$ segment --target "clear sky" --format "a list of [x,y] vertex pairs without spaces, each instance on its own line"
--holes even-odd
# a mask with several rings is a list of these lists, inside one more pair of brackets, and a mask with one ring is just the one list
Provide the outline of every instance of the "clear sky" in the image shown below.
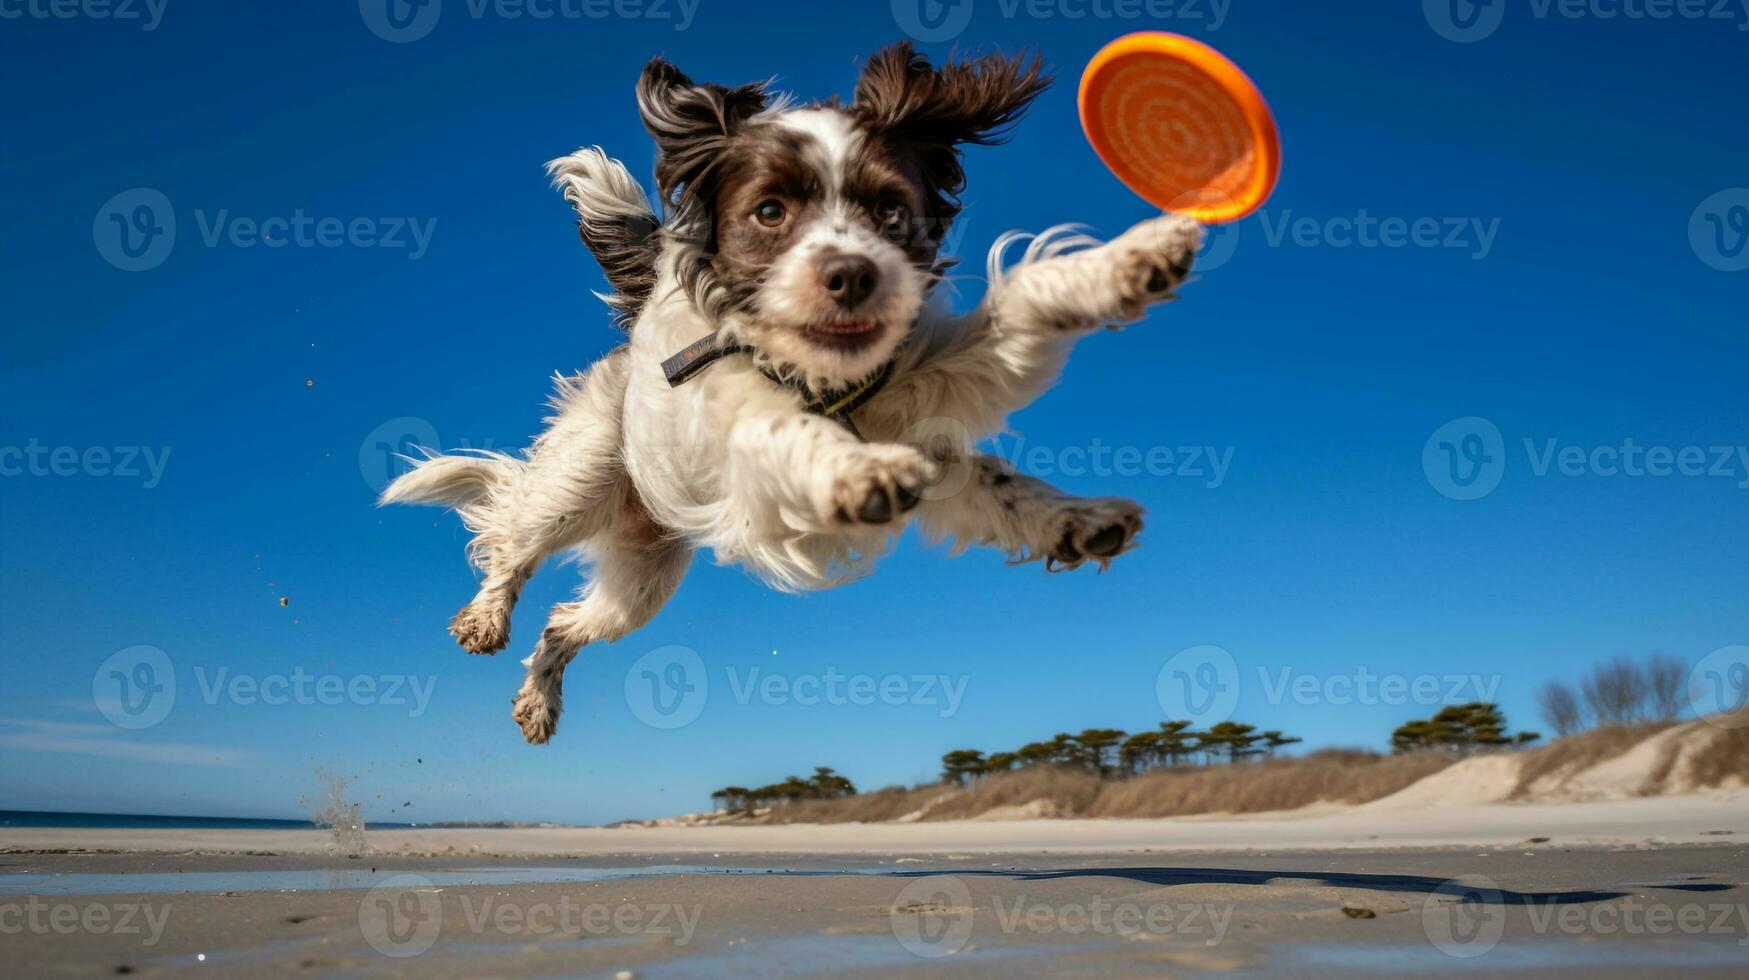
[[[1671,652],[1691,661],[1749,637],[1749,428],[1744,375],[1749,334],[1749,186],[1749,19],[1631,18],[1612,0],[1570,14],[1529,0],[1471,4],[998,0],[730,4],[717,0],[445,2],[392,20],[378,3],[136,2],[133,21],[90,16],[108,6],[0,0],[0,76],[5,82],[0,252],[5,331],[0,410],[1,807],[296,817],[333,771],[375,819],[607,820],[701,809],[710,789],[832,765],[866,788],[930,777],[945,749],[998,749],[1084,727],[1150,728],[1164,716],[1156,677],[1178,650],[1213,644],[1231,653],[1235,716],[1325,744],[1383,747],[1392,727],[1457,697],[1492,694],[1516,725],[1535,727],[1534,687],[1617,653]],[[541,164],[595,142],[646,176],[652,157],[631,94],[642,61],[663,52],[697,78],[734,84],[768,76],[806,98],[849,92],[862,57],[910,28],[932,56],[1037,45],[1059,78],[1005,147],[969,151],[958,305],[977,301],[984,250],[1002,232],[1080,220],[1109,235],[1151,213],[1096,161],[1075,118],[1075,79],[1100,44],[1130,30],[1161,28],[1204,38],[1240,63],[1270,96],[1285,141],[1285,175],[1265,211],[1223,232],[1183,301],[1078,347],[1062,385],[1017,417],[1003,447],[1025,468],[1081,493],[1133,496],[1150,510],[1144,546],[1107,571],[1055,575],[979,550],[953,560],[909,536],[872,578],[826,594],[784,596],[704,557],[653,625],[572,665],[560,735],[544,749],[523,745],[507,704],[547,608],[578,585],[574,566],[547,567],[522,597],[510,650],[492,659],[462,654],[444,626],[474,589],[457,520],[434,509],[374,509],[389,445],[522,447],[538,430],[551,373],[582,368],[618,341],[591,289],[602,284]],[[639,719],[637,658],[671,645],[695,650],[709,689],[689,725],[658,729]],[[1612,462],[1626,445],[1701,450],[1724,476],[1628,475]],[[1363,674],[1479,678],[1403,704],[1346,691]],[[802,703],[833,676],[889,687],[860,703]],[[1139,469],[1094,447],[1160,450]],[[160,687],[144,715],[114,701]],[[1585,461],[1542,465],[1551,446]]]

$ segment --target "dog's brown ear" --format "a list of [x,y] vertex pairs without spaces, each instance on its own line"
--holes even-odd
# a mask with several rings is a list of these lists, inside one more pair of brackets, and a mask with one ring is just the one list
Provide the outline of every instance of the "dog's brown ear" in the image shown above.
[[882,49],[870,58],[856,88],[852,109],[874,136],[916,156],[928,194],[929,236],[938,243],[945,239],[947,227],[960,211],[959,195],[966,184],[959,151],[960,145],[1000,143],[1034,99],[1051,84],[1038,57],[993,55],[934,68],[905,41]]
[[951,147],[964,143],[985,144],[1000,142],[1034,99],[1050,85],[1051,79],[1043,74],[1040,58],[994,54],[968,61],[951,62],[936,69],[906,41],[883,48],[869,59],[856,88],[853,105],[867,125],[891,139],[915,144]]
[[656,179],[664,202],[678,205],[711,170],[732,133],[748,118],[765,108],[767,95],[764,83],[728,88],[719,85],[695,83],[671,63],[659,57],[648,62],[638,81],[637,98],[641,119],[657,145]]

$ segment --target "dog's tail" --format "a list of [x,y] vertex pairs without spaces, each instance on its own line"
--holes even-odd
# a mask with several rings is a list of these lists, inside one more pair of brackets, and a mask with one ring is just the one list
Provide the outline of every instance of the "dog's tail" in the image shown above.
[[580,238],[596,258],[614,292],[595,294],[615,310],[615,321],[629,327],[653,291],[657,278],[656,267],[660,244],[660,221],[640,185],[620,161],[610,158],[598,147],[587,147],[547,164],[547,171],[578,213]]
[[498,453],[476,452],[463,455],[430,455],[423,459],[412,460],[414,468],[390,482],[379,498],[378,505],[401,504],[432,504],[465,512],[489,496],[499,485],[513,479],[524,467],[520,460]]

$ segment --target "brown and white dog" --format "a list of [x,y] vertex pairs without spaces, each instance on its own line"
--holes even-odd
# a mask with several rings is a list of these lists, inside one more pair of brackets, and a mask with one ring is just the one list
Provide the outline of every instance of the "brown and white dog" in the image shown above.
[[[1073,497],[972,448],[1053,384],[1074,341],[1100,325],[1137,319],[1187,277],[1202,234],[1195,222],[1171,216],[1147,220],[1105,245],[1058,228],[1033,238],[1019,261],[1005,267],[1002,254],[1024,235],[1006,234],[990,252],[988,292],[975,311],[957,318],[930,301],[949,261],[939,253],[964,185],[960,146],[994,143],[1048,84],[1037,62],[997,55],[935,67],[903,44],[871,57],[850,101],[801,105],[770,96],[763,84],[732,88],[696,83],[660,58],[646,66],[636,91],[642,118],[658,147],[656,174],[664,216],[654,213],[636,179],[598,149],[583,149],[548,166],[580,217],[580,231],[617,292],[605,298],[629,330],[629,342],[580,375],[559,379],[550,426],[521,457],[485,453],[424,458],[385,491],[383,503],[437,503],[456,509],[474,536],[469,555],[484,574],[478,594],[450,624],[460,645],[477,654],[504,648],[516,594],[547,556],[574,549],[593,565],[577,601],[556,606],[531,657],[512,712],[529,743],[547,742],[560,714],[563,670],[585,644],[618,639],[646,624],[677,589],[694,551],[703,547],[785,589],[825,589],[864,571],[914,516],[933,539],[996,546],[1017,560],[1044,558],[1050,567],[1105,563],[1134,544],[1143,511],[1127,499]],[[702,351],[692,377],[674,367]]]

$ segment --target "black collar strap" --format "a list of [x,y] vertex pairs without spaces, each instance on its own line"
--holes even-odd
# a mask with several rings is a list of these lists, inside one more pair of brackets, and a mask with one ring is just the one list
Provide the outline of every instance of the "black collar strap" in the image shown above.
[[[765,366],[760,367],[761,373],[774,383],[797,391],[804,398],[807,412],[838,421],[860,437],[850,415],[875,396],[887,382],[894,364],[890,360],[868,376],[844,387],[815,392],[799,379],[784,376]],[[720,344],[718,333],[712,333],[688,346],[663,362],[664,374],[671,387],[678,387],[723,357],[735,354],[754,353],[754,349],[746,345]]]

